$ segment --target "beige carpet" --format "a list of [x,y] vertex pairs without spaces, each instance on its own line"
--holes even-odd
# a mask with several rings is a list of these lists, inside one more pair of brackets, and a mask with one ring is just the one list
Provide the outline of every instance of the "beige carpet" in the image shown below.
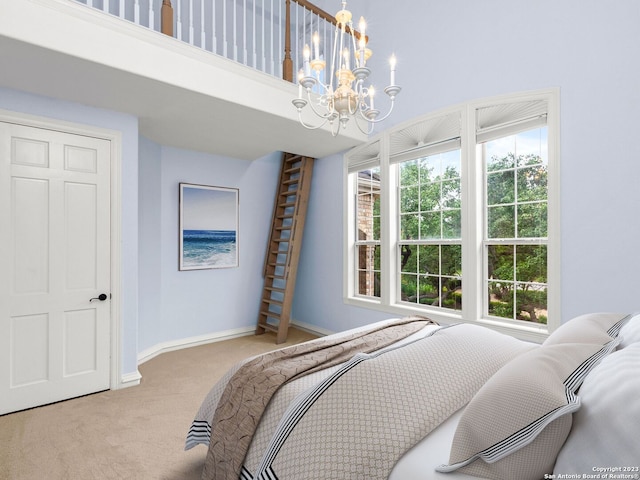
[[199,479],[207,449],[201,445],[184,452],[184,441],[191,422],[203,399],[213,385],[231,365],[244,358],[315,337],[311,334],[292,328],[287,343],[276,346],[274,334],[253,335],[163,354],[141,365],[142,380],[140,386],[114,391],[108,391],[0,417],[0,480],[88,480],[92,479],[189,480]]

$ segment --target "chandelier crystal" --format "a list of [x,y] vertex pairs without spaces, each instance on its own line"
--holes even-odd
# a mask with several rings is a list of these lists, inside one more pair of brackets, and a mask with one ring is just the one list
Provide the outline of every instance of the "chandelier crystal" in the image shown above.
[[[328,77],[325,76],[326,61],[320,56],[320,41],[318,31],[312,36],[313,56],[309,44],[305,45],[303,52],[303,66],[298,75],[298,97],[292,101],[297,110],[300,123],[307,129],[317,129],[329,122],[333,137],[339,133],[340,127],[345,128],[352,117],[362,133],[368,134],[372,132],[374,124],[387,118],[393,109],[395,98],[402,88],[395,84],[396,62],[395,55],[390,58],[390,84],[384,90],[391,102],[389,110],[384,116],[380,117],[380,111],[375,109],[373,85],[365,86],[365,82],[372,72],[365,64],[373,53],[367,47],[366,26],[364,18],[360,17],[359,32],[354,31],[351,12],[346,9],[346,1],[342,1],[342,9],[335,14],[336,25],[332,56]],[[319,125],[308,125],[302,118],[302,113],[307,104],[320,120]],[[323,82],[326,77],[328,83]]]

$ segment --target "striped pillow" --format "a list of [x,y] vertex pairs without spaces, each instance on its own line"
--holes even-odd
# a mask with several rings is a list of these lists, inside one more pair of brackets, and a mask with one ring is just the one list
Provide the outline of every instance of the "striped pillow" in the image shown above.
[[580,401],[575,393],[588,373],[598,362],[615,348],[619,341],[613,340],[605,344],[563,344],[542,346],[515,358],[503,367],[487,381],[465,408],[454,436],[448,464],[437,467],[436,471],[447,472],[458,470],[467,474],[492,479],[517,478],[521,480],[537,480],[551,473],[557,456],[570,431],[572,420],[571,413],[580,408]]
[[574,318],[564,323],[549,336],[543,344],[543,346],[566,343],[596,343],[601,345],[617,337],[621,329],[632,316],[627,314],[617,313],[589,313]]

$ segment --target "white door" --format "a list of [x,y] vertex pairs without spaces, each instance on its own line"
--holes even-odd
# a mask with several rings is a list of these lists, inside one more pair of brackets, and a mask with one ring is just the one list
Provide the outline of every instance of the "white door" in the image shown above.
[[[0,414],[15,411],[107,389],[110,384],[110,141],[29,126],[0,122]],[[97,297],[107,295],[102,301]]]

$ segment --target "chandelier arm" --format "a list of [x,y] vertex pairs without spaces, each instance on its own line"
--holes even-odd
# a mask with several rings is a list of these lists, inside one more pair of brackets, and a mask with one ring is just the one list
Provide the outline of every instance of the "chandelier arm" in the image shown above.
[[[369,121],[369,120],[362,116],[354,115],[355,123],[359,130],[366,135],[370,135],[373,131],[374,126],[374,122]],[[364,119],[364,120],[368,122],[368,126],[367,126],[366,130],[362,128],[359,121],[359,117]]]
[[383,121],[389,117],[393,110],[393,101],[392,103],[389,110],[383,117],[372,119],[367,118],[367,117],[362,114],[361,115],[365,120],[373,124],[379,123]]
[[363,85],[363,80],[357,78],[355,88],[356,98],[356,102],[355,109],[352,113],[350,108],[349,110],[351,115],[356,116],[357,112],[367,109],[365,89]]
[[299,111],[298,114],[300,124],[305,128],[309,130],[315,130],[321,128],[327,123],[328,119],[329,118],[325,118],[319,125],[315,126],[307,124],[302,120],[302,113],[303,112]]
[[356,116],[355,115],[359,109],[360,100],[357,95],[356,98],[356,100],[354,108],[354,110],[351,109],[351,103],[349,100],[347,103],[347,110],[349,114],[349,115],[354,116]]
[[315,109],[313,98],[312,100],[310,91],[307,92],[308,99],[308,103],[314,113],[315,114],[322,119],[329,120],[333,116],[337,114],[333,108],[329,109],[327,106],[327,113],[322,113]]
[[[340,122],[338,122],[330,121],[331,133],[333,137],[336,137],[338,135],[340,128]],[[334,129],[334,123],[336,128]]]
[[376,118],[370,119],[365,116],[364,112],[360,112],[362,117],[367,121],[373,124],[381,122],[388,118],[392,112],[395,104],[395,94],[399,91],[400,87],[394,86],[394,90],[397,90],[394,95],[390,97],[390,101],[391,103],[388,111],[383,117],[379,118],[376,115]]

